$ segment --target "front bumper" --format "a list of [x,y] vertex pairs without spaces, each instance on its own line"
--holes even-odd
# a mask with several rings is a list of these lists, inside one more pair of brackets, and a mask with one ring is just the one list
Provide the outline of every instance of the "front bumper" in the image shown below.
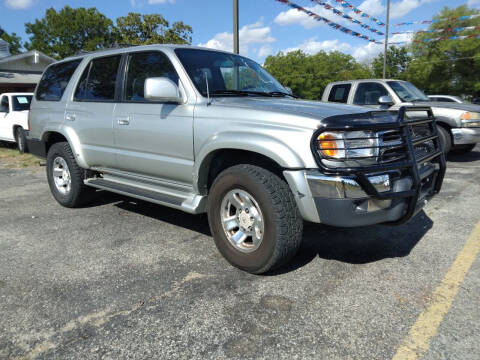
[[[384,161],[384,151],[374,164],[344,167],[324,163],[322,158],[318,158],[319,169],[311,170],[284,171],[284,175],[292,190],[301,214],[305,220],[334,226],[349,227],[386,223],[400,224],[409,220],[425,205],[428,200],[440,191],[446,168],[445,158],[442,152],[434,117],[430,108],[413,107],[409,108],[402,107],[399,112],[397,122],[384,124],[384,130],[395,130],[396,141],[395,145],[380,145],[379,148],[389,150],[394,149],[394,159],[388,158]],[[427,111],[427,118],[406,118],[406,111]],[[355,129],[365,129],[377,131],[380,125],[372,122],[355,126]],[[335,120],[328,125],[334,130],[350,129],[348,124],[341,124],[335,127]],[[314,141],[317,137],[317,132],[312,139],[312,149],[315,153]],[[319,128],[319,132],[325,131]]]
[[[396,198],[392,195],[390,199],[383,199],[370,196],[352,176],[329,176],[313,170],[309,171],[301,170],[299,171],[284,171],[284,175],[293,191],[301,214],[305,220],[313,222],[342,227],[352,227],[363,226],[381,223],[390,223],[399,221],[406,213],[409,205],[407,198]],[[373,185],[380,194],[401,194],[412,190],[413,181],[411,177],[398,177],[393,173],[367,176],[368,181]],[[418,198],[412,216],[422,209],[427,202],[435,193],[434,187],[439,174],[439,166],[431,164],[420,168],[419,173],[422,184]]]
[[452,128],[451,131],[453,136],[454,144],[457,145],[464,145],[478,143],[480,142],[480,128]]

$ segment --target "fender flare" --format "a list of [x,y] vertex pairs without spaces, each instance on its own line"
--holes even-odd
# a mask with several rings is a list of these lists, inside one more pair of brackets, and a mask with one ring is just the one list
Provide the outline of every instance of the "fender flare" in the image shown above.
[[293,149],[283,142],[278,139],[271,137],[265,135],[247,132],[225,132],[227,133],[216,134],[206,140],[198,152],[195,158],[195,163],[193,171],[194,183],[194,187],[196,191],[200,190],[207,180],[211,162],[215,153],[219,150],[242,150],[257,153],[270,159],[283,168],[294,169],[300,169],[306,167],[300,156],[297,155]]

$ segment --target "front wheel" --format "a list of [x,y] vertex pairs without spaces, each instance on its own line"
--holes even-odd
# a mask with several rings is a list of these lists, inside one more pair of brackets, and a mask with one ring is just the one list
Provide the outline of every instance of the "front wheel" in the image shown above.
[[437,130],[438,128],[439,141],[440,139],[441,146],[445,155],[446,155],[450,152],[452,145],[452,140],[449,131],[443,127],[438,125]]
[[17,145],[18,150],[20,154],[23,154],[27,152],[28,151],[27,146],[25,133],[23,129],[24,128],[18,127],[15,130],[15,138]]
[[276,268],[287,262],[296,254],[302,240],[303,221],[296,205],[294,197],[285,181],[271,172],[260,167],[249,165],[237,165],[224,170],[215,180],[211,189],[208,202],[208,214],[210,227],[217,247],[223,256],[234,266],[251,273],[260,274]]

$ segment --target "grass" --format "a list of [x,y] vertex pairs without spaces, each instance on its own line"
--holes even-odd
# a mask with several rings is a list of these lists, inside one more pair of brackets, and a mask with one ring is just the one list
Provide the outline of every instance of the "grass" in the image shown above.
[[0,142],[0,168],[24,168],[39,167],[43,162],[38,158],[30,154],[20,154],[17,149],[15,143]]

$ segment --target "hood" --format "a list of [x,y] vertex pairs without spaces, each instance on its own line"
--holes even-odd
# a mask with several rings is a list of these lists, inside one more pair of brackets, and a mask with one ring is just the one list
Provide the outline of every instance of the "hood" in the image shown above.
[[476,112],[480,112],[480,105],[461,103],[436,102],[415,102],[414,105],[417,106],[427,106],[432,107],[432,110],[435,110],[435,108],[440,108],[453,109],[467,111]]
[[369,112],[372,110],[364,107],[347,105],[338,103],[331,103],[316,101],[310,101],[288,98],[250,97],[221,97],[213,98],[212,104],[216,105],[243,108],[247,108],[253,110],[267,111],[295,115],[303,116],[320,120],[332,116],[350,114],[360,114]]

